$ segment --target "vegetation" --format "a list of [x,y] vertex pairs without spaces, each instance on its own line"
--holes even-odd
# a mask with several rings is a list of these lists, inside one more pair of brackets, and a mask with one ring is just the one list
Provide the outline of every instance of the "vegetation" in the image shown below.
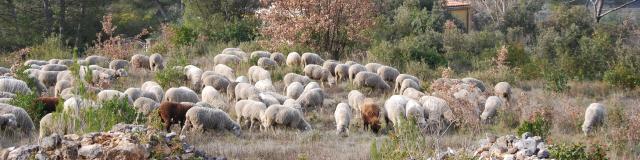
[[536,116],[534,120],[530,122],[528,121],[521,123],[517,130],[518,135],[522,135],[524,133],[528,132],[535,136],[539,136],[543,138],[543,139],[547,137],[550,132],[551,125],[550,121],[546,120],[544,117],[540,116]]
[[583,144],[558,144],[560,145],[553,146],[549,148],[550,153],[552,158],[561,159],[559,160],[579,159],[602,160],[606,160],[606,150],[607,152],[606,146],[602,146],[597,144],[591,145],[593,146],[588,147]]
[[98,108],[90,107],[81,112],[83,118],[78,122],[82,122],[81,133],[87,133],[94,132],[107,131],[111,129],[115,124],[121,123],[125,123],[130,124],[134,122],[136,116],[136,112],[133,107],[129,105],[126,99],[118,100],[120,99],[114,99],[112,100],[104,101]]

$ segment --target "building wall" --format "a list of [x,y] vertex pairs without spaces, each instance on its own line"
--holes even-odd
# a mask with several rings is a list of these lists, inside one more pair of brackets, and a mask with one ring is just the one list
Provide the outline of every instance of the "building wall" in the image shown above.
[[469,29],[469,9],[465,7],[463,9],[462,7],[460,8],[450,9],[449,12],[450,14],[459,20],[464,23],[465,28]]

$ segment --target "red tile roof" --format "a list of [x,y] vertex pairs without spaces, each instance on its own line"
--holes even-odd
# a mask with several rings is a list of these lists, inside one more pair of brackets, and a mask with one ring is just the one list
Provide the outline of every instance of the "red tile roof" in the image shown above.
[[467,2],[458,1],[454,0],[448,0],[446,5],[449,7],[462,6],[467,6],[471,4]]

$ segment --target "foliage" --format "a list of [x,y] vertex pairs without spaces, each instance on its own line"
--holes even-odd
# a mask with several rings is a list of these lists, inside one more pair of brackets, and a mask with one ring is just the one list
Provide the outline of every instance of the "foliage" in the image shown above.
[[159,83],[163,88],[168,88],[172,87],[179,86],[182,84],[184,77],[183,71],[178,68],[176,68],[176,66],[180,66],[185,67],[188,63],[186,55],[181,54],[177,54],[176,57],[172,57],[167,63],[167,65],[164,69],[157,72],[156,72],[154,77],[155,81]]
[[184,11],[183,18],[185,26],[192,29],[197,33],[215,42],[240,42],[253,40],[256,36],[256,27],[260,24],[253,16],[253,12],[258,8],[258,0],[247,0],[225,1],[193,0],[188,1],[184,1]]
[[517,130],[518,135],[522,135],[523,133],[528,132],[536,136],[540,136],[544,139],[549,135],[551,127],[551,122],[543,117],[543,116],[538,115],[531,121],[525,121],[521,123]]
[[622,63],[618,63],[611,69],[605,72],[603,80],[610,85],[615,86],[626,88],[634,88],[638,86],[640,86],[640,75],[638,72],[634,71],[632,67],[624,64]]
[[33,122],[39,122],[42,117],[44,116],[43,111],[44,113],[44,105],[39,103],[35,103],[38,96],[35,92],[30,92],[32,93],[20,93],[16,94],[16,97],[12,99],[9,103],[14,106],[22,108],[28,113],[31,118]]
[[551,67],[549,67],[544,70],[543,71],[543,77],[545,81],[545,90],[556,92],[562,92],[567,90],[570,88],[567,84],[569,79],[565,73],[558,69]]
[[135,109],[129,105],[127,99],[114,99],[102,102],[101,107],[96,108],[90,107],[83,110],[82,114],[84,126],[82,130],[83,133],[106,131],[110,130],[115,124],[121,123],[125,123],[130,124],[134,122],[136,113]]
[[557,145],[554,145],[549,148],[550,155],[552,158],[556,158],[561,160],[578,159],[602,160],[606,160],[607,147],[596,144],[592,145],[593,146],[588,147],[583,144],[561,144]]
[[64,41],[61,36],[62,35],[52,35],[52,36],[45,38],[43,42],[39,44],[37,44],[29,48],[29,53],[27,57],[34,59],[66,59],[71,58],[71,50],[65,45]]
[[190,28],[183,26],[181,26],[174,29],[176,30],[175,35],[172,39],[173,44],[180,45],[186,45],[191,44],[195,41],[197,37],[197,33]]
[[114,35],[117,28],[112,22],[113,16],[110,14],[104,16],[101,22],[102,26],[102,30],[97,35],[98,39],[94,42],[95,46],[91,50],[91,51],[101,55],[109,56],[115,59],[125,59],[129,58],[136,49],[140,48],[140,46],[136,45],[135,41],[139,41],[142,36],[145,36],[150,33],[146,29],[142,29],[141,33],[133,37],[133,41],[125,39],[127,38],[119,35]]
[[379,146],[374,140],[371,145],[370,150],[370,154],[371,159],[426,159],[429,153],[431,154],[428,148],[430,148],[430,144],[428,144],[422,132],[413,120],[408,120],[406,121],[402,121],[401,125],[395,127],[393,132],[388,135],[389,139],[384,139]]

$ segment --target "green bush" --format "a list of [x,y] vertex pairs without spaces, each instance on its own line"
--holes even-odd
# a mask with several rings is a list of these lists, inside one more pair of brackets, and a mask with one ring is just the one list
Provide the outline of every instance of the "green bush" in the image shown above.
[[557,92],[562,92],[567,90],[570,88],[567,84],[569,79],[566,74],[560,70],[556,69],[552,67],[548,67],[547,69],[543,71],[543,77],[545,81],[545,90]]
[[46,38],[42,43],[32,46],[28,57],[32,59],[45,59],[43,60],[52,59],[66,59],[71,58],[71,50],[64,44],[63,40],[60,35],[50,35],[52,36]]
[[619,63],[616,65],[611,69],[605,72],[603,80],[608,84],[614,86],[616,86],[626,88],[636,88],[634,87],[640,86],[640,73],[639,73],[635,71],[629,66],[623,64],[623,63]]
[[9,103],[14,106],[22,108],[27,112],[35,124],[37,124],[44,115],[43,113],[44,111],[44,104],[34,103],[35,101],[38,97],[36,93],[34,92],[30,92],[32,93],[20,93],[16,94],[16,97],[12,99]]
[[185,26],[181,26],[177,27],[174,27],[175,31],[176,29],[175,36],[173,36],[171,40],[172,42],[173,43],[177,45],[188,45],[194,43],[197,38],[198,34],[192,29]]
[[555,158],[561,160],[575,160],[579,159],[598,160],[607,160],[606,155],[607,149],[603,146],[597,144],[593,145],[589,148],[582,144],[574,144],[570,145],[564,144],[560,144],[558,145],[554,145],[549,148],[551,158]]
[[517,131],[518,135],[522,135],[523,133],[528,132],[534,135],[535,136],[539,136],[543,138],[543,139],[547,137],[547,135],[549,135],[551,127],[551,121],[547,120],[541,116],[536,116],[534,120],[532,122],[526,121],[520,124],[520,125],[517,129]]
[[189,63],[188,62],[186,56],[187,55],[177,54],[176,57],[172,58],[167,62],[167,66],[163,70],[156,72],[154,77],[155,81],[159,83],[163,88],[168,88],[176,86],[180,86],[183,82],[183,78],[184,76],[183,71],[176,69],[175,66],[184,66]]
[[82,132],[85,133],[107,131],[111,129],[115,124],[121,123],[125,123],[130,124],[134,122],[136,116],[136,112],[134,108],[128,104],[128,100],[126,99],[119,100],[117,99],[112,100],[104,101],[99,108],[94,108],[90,107],[82,111],[84,126]]
[[371,143],[370,152],[370,157],[375,160],[384,159],[426,159],[430,153],[430,144],[428,144],[420,129],[418,127],[415,122],[411,120],[403,121],[400,126],[395,127],[393,132],[389,133],[389,138],[382,141],[379,146],[375,141]]

